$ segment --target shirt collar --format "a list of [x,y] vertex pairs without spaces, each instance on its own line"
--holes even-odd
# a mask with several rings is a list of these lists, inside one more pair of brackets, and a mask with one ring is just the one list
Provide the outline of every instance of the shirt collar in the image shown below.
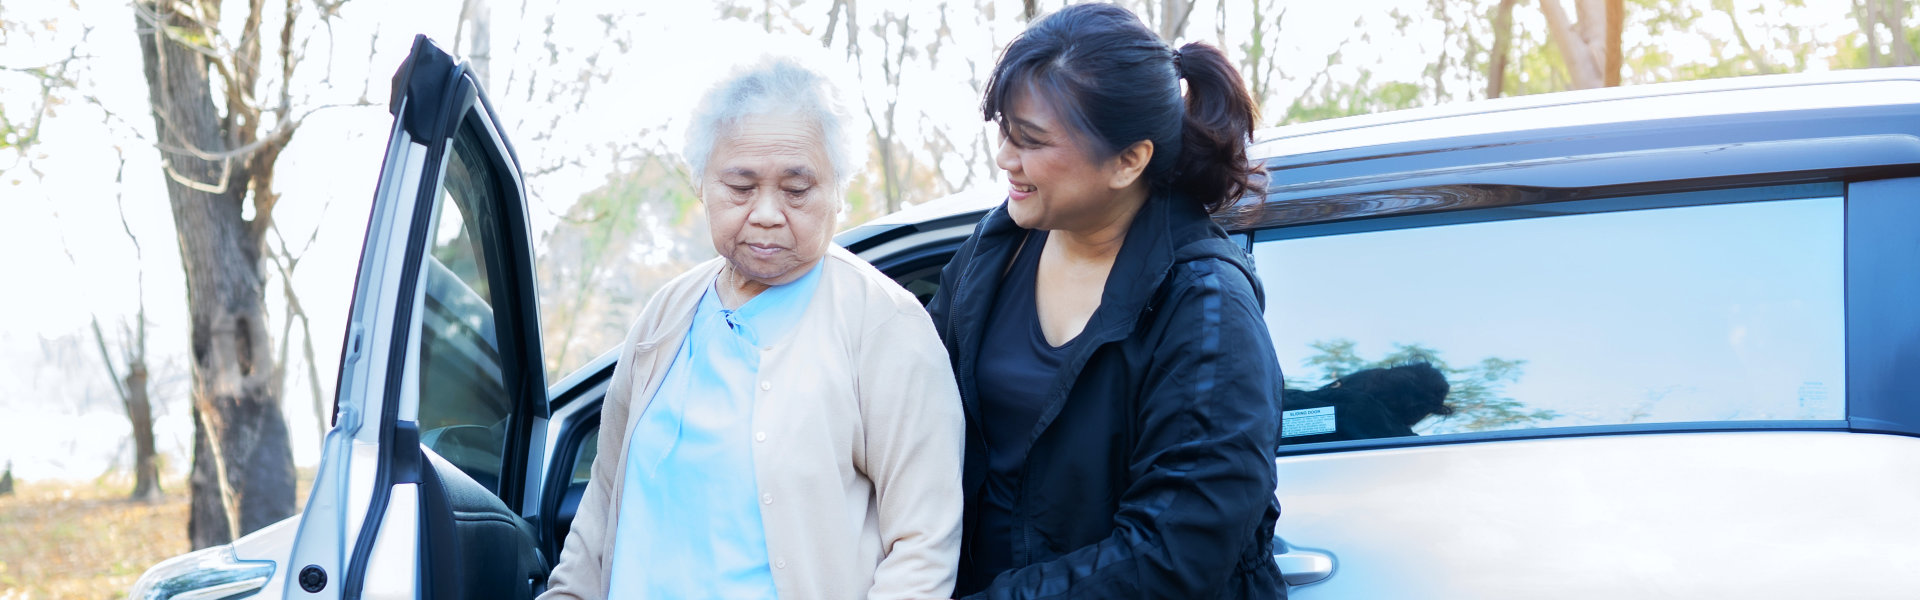
[[768,346],[782,339],[795,327],[808,306],[817,288],[826,259],[822,257],[797,280],[768,288],[734,310],[726,310],[718,299],[717,276],[700,304],[699,312],[715,312],[734,330],[754,346]]

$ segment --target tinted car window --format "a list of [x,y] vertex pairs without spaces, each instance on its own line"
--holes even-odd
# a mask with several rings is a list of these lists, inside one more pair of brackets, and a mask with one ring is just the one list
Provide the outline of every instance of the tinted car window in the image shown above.
[[490,283],[495,279],[488,258],[501,252],[487,211],[498,202],[497,174],[471,129],[462,128],[450,148],[442,193],[436,204],[432,240],[423,275],[425,290],[421,341],[418,420],[423,443],[490,490],[497,490],[511,402],[503,382]]
[[914,295],[923,306],[929,303],[939,288],[941,273],[944,263],[909,270],[902,272],[897,271],[889,273],[898,284]]
[[1829,419],[1844,418],[1843,201],[1838,197],[1582,214],[1387,230],[1255,243],[1254,255],[1267,292],[1267,318],[1285,374],[1283,444],[1535,428],[1673,422]]
[[590,478],[591,467],[597,455],[598,430],[596,429],[583,436],[571,470],[569,484],[586,484]]

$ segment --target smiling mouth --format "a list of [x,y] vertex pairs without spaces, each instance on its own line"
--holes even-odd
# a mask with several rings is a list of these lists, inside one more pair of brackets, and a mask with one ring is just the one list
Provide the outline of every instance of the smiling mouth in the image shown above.
[[1037,191],[1037,187],[1032,185],[1025,185],[1016,183],[1012,183],[1012,189],[1022,193],[1032,193]]

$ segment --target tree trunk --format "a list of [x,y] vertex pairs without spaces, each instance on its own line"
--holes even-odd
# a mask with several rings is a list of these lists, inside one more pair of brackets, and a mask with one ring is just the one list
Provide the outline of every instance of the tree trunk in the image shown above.
[[1582,22],[1577,24],[1569,17],[1559,0],[1539,0],[1550,29],[1550,37],[1562,56],[1562,61],[1568,71],[1573,89],[1589,89],[1605,86],[1607,79],[1603,76],[1605,55],[1605,26],[1600,22],[1604,17],[1604,12],[1594,10],[1594,4],[1606,0],[1576,0]]
[[[191,330],[192,403],[196,426],[189,536],[193,549],[219,545],[292,515],[296,502],[291,446],[273,382],[274,368],[265,308],[261,264],[264,227],[241,216],[256,165],[272,165],[272,154],[223,154],[252,140],[251,132],[235,130],[216,113],[207,59],[136,15],[136,26],[186,282]],[[140,0],[135,9],[155,14],[162,25],[194,32],[194,23],[177,15],[169,0]]]
[[1514,7],[1518,0],[1501,0],[1496,13],[1493,32],[1495,37],[1489,62],[1487,99],[1500,98],[1504,90],[1504,83],[1509,59],[1511,55],[1512,23]]
[[1881,0],[1884,2],[1880,15],[1883,23],[1888,27],[1891,34],[1889,41],[1891,64],[1895,66],[1909,66],[1917,64],[1916,52],[1908,39],[1904,22],[1910,11],[1908,0]]
[[160,484],[153,431],[153,420],[148,390],[148,372],[143,360],[130,363],[125,380],[126,404],[129,417],[132,424],[135,449],[135,463],[136,483],[130,498],[137,501],[153,501],[159,499],[162,493]]
[[1622,40],[1625,13],[1624,0],[1605,0],[1605,17],[1606,21],[1604,49],[1605,53],[1603,78],[1605,86],[1614,87],[1621,85],[1624,62]]
[[1754,46],[1745,34],[1744,29],[1738,18],[1738,10],[1730,3],[1722,5],[1723,11],[1728,17],[1730,25],[1736,40],[1740,45],[1744,54],[1757,72],[1761,74],[1770,74],[1778,71],[1762,51]]
[[141,302],[134,329],[128,331],[127,346],[124,353],[127,373],[123,378],[114,367],[113,359],[97,317],[90,322],[102,362],[130,421],[135,449],[136,484],[130,496],[130,500],[146,502],[159,499],[161,492],[159,482],[152,427],[152,414],[148,391],[148,371],[146,365],[146,322],[144,308],[144,283],[140,285]]
[[1038,17],[1038,11],[1037,0],[1023,0],[1022,22],[1030,23]]
[[1879,15],[1879,0],[1854,0],[1855,15],[1865,39],[1865,51],[1869,68],[1881,66],[1882,59],[1879,48],[1879,39],[1877,26],[1880,22]]
[[481,84],[490,93],[496,91],[491,89],[489,76],[490,66],[490,44],[491,40],[490,25],[491,9],[487,0],[466,0],[463,4],[456,32],[455,49],[460,49],[460,38],[467,34],[471,36],[465,48],[465,58]]
[[1162,0],[1160,10],[1159,36],[1168,44],[1176,44],[1183,34],[1195,4],[1193,0]]

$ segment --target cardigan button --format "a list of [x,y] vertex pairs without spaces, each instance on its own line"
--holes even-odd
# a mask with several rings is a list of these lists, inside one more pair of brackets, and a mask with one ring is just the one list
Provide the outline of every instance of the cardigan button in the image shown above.
[[762,381],[760,384],[760,389],[763,391],[769,391],[772,387],[770,381]]
[[773,503],[773,500],[770,494],[763,494],[762,498],[763,504],[769,505]]
[[781,559],[775,561],[775,567],[778,569],[784,569],[786,566],[785,560]]
[[754,436],[755,442],[765,442],[767,438],[766,432],[757,432]]

